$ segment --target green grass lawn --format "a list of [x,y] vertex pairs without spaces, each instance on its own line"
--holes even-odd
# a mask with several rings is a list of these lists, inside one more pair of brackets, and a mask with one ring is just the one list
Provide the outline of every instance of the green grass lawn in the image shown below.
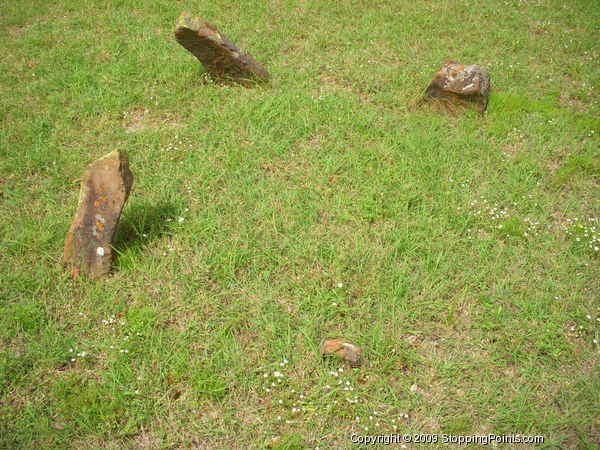
[[[544,448],[597,448],[600,425],[600,6],[597,0],[382,1],[374,0],[239,1],[25,0],[0,5],[0,119],[0,448],[273,448],[349,448],[352,433],[519,434],[545,436]],[[76,208],[80,178],[86,165],[116,148],[128,152],[135,181],[115,243],[118,255],[112,276],[100,281],[70,278],[59,262],[66,233]],[[213,84],[197,61],[174,40],[174,24],[182,9],[201,15],[271,71],[272,83],[254,88]],[[448,59],[489,68],[493,89],[487,113],[446,114],[414,105],[442,63]],[[357,370],[320,356],[319,344],[336,335],[352,340],[364,349],[365,364]]]

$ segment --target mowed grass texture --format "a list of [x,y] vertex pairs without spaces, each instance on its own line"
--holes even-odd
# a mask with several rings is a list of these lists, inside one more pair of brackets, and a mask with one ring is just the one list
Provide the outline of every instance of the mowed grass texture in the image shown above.
[[[543,435],[543,448],[594,448],[599,441],[600,237],[600,45],[600,8],[597,1],[291,1],[21,1],[0,5],[3,56],[0,61],[0,448],[351,448],[351,433],[500,434]],[[86,164],[114,149],[127,151],[135,180],[114,247],[118,254],[112,276],[100,281],[73,279],[58,263]],[[201,15],[269,69],[271,84],[249,88],[212,83],[196,60],[174,41],[174,23],[182,9]],[[494,88],[487,113],[444,114],[415,104],[435,73],[446,59],[488,67]],[[359,370],[319,356],[321,340],[337,335],[362,346],[366,362]]]

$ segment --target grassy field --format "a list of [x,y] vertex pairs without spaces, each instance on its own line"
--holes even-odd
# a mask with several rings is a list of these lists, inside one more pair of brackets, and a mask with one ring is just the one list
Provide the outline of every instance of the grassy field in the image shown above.
[[[600,6],[597,0],[381,1],[185,1],[150,0],[42,1],[24,0],[0,5],[0,97],[0,448],[272,448],[350,448],[352,433],[519,434],[545,436],[544,448],[595,448],[600,440],[600,63]],[[136,181],[114,246],[118,253],[113,274],[103,281],[72,280],[58,262],[75,207],[84,166],[115,148],[127,151]],[[270,70],[272,83],[253,88],[214,84],[197,61],[174,41],[174,23],[183,9],[203,16]],[[414,105],[443,61],[450,59],[489,68],[494,89],[487,113],[445,114]],[[366,363],[357,370],[319,356],[319,343],[330,336],[345,336],[364,348]]]

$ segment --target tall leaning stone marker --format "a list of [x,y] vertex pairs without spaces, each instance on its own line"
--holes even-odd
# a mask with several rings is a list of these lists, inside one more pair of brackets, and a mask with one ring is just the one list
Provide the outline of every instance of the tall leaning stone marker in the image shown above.
[[106,275],[110,271],[112,260],[112,241],[124,206],[130,193],[133,182],[133,176],[129,168],[128,159],[125,153],[116,150],[93,162],[86,170],[82,180],[77,211],[66,238],[62,259],[62,263],[70,267],[72,276],[76,277],[80,273],[96,278]]
[[182,12],[176,26],[175,36],[177,41],[200,61],[212,77],[216,79],[236,81],[241,84],[249,84],[250,80],[265,82],[269,80],[269,75],[265,68],[248,55],[239,49],[225,36],[212,25],[198,17],[193,16],[187,12]]
[[433,100],[439,100],[453,104],[467,107],[477,110],[482,113],[486,110],[488,103],[490,91],[490,76],[488,72],[485,68],[474,65],[465,65],[451,61],[447,61],[436,75],[426,90],[424,100],[428,101]]

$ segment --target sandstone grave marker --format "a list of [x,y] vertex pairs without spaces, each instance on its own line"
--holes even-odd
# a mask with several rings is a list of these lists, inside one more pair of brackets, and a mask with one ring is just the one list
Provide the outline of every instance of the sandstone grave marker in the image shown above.
[[248,55],[236,47],[226,36],[221,33],[212,25],[198,17],[193,16],[187,12],[182,12],[178,20],[175,33],[176,40],[199,60],[214,79],[232,80],[242,84],[249,84],[251,80],[266,82],[270,77],[265,68]]
[[110,271],[112,260],[112,242],[120,217],[122,210],[129,195],[133,182],[133,176],[129,168],[128,159],[125,153],[116,150],[95,161],[86,169],[82,180],[77,211],[66,237],[62,259],[62,263],[71,268],[71,273],[74,278],[80,273],[89,275],[95,278],[105,275]]
[[437,100],[445,102],[448,104],[468,107],[477,110],[482,113],[486,110],[489,98],[490,90],[490,76],[488,72],[485,68],[474,65],[465,65],[451,61],[447,61],[436,75],[426,90],[424,100],[426,101]]

